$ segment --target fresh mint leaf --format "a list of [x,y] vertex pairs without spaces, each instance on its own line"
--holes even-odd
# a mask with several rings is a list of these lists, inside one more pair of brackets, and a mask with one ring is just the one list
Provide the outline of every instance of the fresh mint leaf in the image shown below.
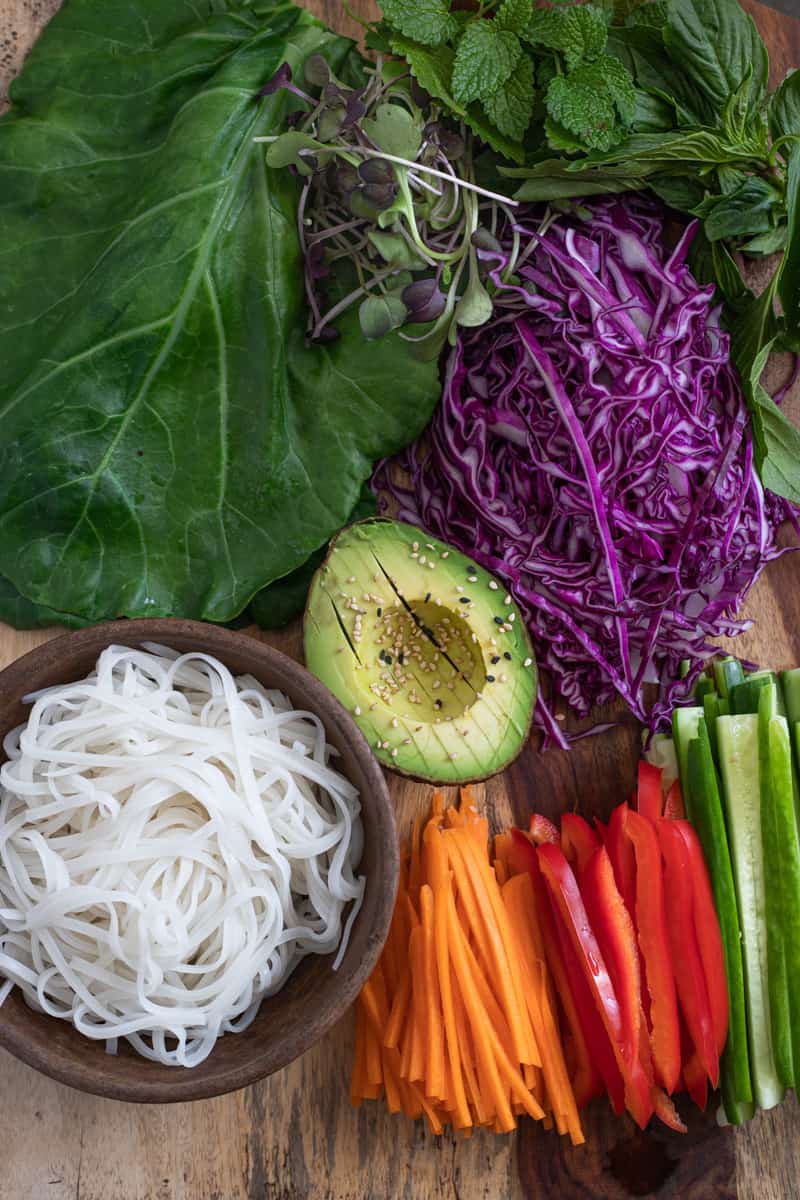
[[494,18],[499,27],[519,34],[523,32],[531,18],[533,11],[533,0],[504,0]]
[[598,79],[602,77],[602,87],[610,96],[616,108],[620,122],[624,125],[630,125],[636,112],[636,92],[630,72],[615,58],[604,54],[599,57],[591,68],[598,73]]
[[719,113],[723,113],[727,100],[751,71],[749,99],[753,108],[764,98],[768,77],[768,59],[766,49],[750,16],[733,0],[669,0],[664,35],[665,45],[674,64],[691,79]]
[[530,122],[534,103],[533,64],[528,55],[523,55],[510,78],[495,94],[484,101],[484,107],[489,118],[502,134],[518,142],[522,140]]
[[522,46],[516,34],[508,30],[498,28],[494,21],[480,18],[470,22],[457,44],[453,72],[453,94],[460,103],[465,104],[491,96],[510,78],[522,55]]
[[447,46],[432,47],[424,46],[400,35],[393,35],[391,41],[391,50],[406,60],[412,74],[420,86],[432,97],[442,102],[456,115],[463,116],[465,112],[464,107],[458,103],[452,94],[452,78],[454,58],[454,52]]
[[800,68],[789,73],[771,98],[769,108],[769,121],[772,137],[776,140],[786,136],[800,135]]
[[534,46],[542,46],[562,53],[568,72],[584,61],[590,61],[596,58],[604,51],[608,36],[608,18],[606,12],[598,5],[587,3],[566,8],[550,9],[536,9],[522,36]]
[[504,159],[521,164],[524,160],[524,150],[521,144],[505,135],[501,132],[488,116],[481,104],[473,103],[468,107],[464,120],[473,132],[494,151]]
[[562,125],[548,115],[545,119],[545,133],[548,146],[553,150],[571,154],[584,153],[586,148],[581,138],[568,130]]
[[668,4],[666,0],[651,0],[651,2],[642,4],[635,4],[631,11],[625,19],[625,24],[632,27],[646,27],[661,31],[666,22]]
[[448,0],[381,0],[381,7],[384,17],[394,29],[403,35],[425,45],[438,46],[447,42],[458,33],[458,25],[449,10]]
[[567,74],[553,79],[547,91],[545,103],[549,115],[569,132],[578,136],[589,149],[606,151],[619,142],[632,118],[635,107],[635,91],[628,72],[617,59],[604,55],[596,61],[582,64]]

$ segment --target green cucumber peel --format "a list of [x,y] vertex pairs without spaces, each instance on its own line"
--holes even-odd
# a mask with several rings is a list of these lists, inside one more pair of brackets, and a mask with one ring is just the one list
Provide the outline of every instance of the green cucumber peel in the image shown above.
[[753,1096],[750,1070],[740,924],[734,879],[718,778],[712,755],[708,729],[704,720],[699,720],[696,737],[690,741],[687,752],[688,792],[691,797],[692,822],[696,829],[708,868],[722,937],[729,1002],[729,1033],[721,1064],[723,1100],[728,1121],[734,1125],[742,1122],[741,1105],[752,1103]]
[[754,1097],[759,1107],[770,1108],[782,1101],[785,1090],[776,1071],[771,1029],[769,989],[769,969],[766,926],[766,892],[761,820],[758,723],[757,714],[732,715],[718,718],[717,726],[724,799],[741,933],[751,1072]]

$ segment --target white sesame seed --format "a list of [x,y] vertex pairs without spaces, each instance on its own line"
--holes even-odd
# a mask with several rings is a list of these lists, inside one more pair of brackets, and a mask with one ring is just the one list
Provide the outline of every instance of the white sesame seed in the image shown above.
[[437,680],[434,681],[432,685],[432,689],[435,690],[439,689],[441,685],[441,681],[437,679]]
[[494,580],[490,580],[489,583],[489,588],[493,590],[498,590],[499,586],[497,582]]
[[398,750],[396,747],[391,750],[391,757],[396,758],[398,754]]
[[507,682],[507,674],[503,672],[500,676],[500,681],[504,683]]
[[356,582],[356,578],[353,574],[352,576],[348,577],[347,582],[351,584]]
[[412,552],[410,556],[412,560],[413,559],[417,559],[418,557],[418,553],[416,552]]
[[420,555],[419,557],[419,561],[420,565],[425,565],[427,561],[426,556],[424,555]]
[[429,569],[434,569],[436,565],[434,561],[430,560],[429,560],[427,566],[428,564]]
[[464,592],[464,590],[463,586],[457,584],[456,588],[456,592],[460,594]]
[[361,710],[360,706],[356,705],[353,711],[354,711],[354,715],[359,716],[361,715]]
[[435,546],[434,545],[430,543],[426,543],[426,548],[430,550],[435,550]]
[[394,729],[398,727],[398,720],[395,716],[395,718],[392,718],[391,725]]
[[512,598],[509,593],[504,598],[504,604],[509,606],[512,602]]
[[449,551],[445,551],[440,554],[441,559],[447,559],[449,556]]
[[509,614],[508,619],[509,622],[513,622],[515,619],[515,612],[514,614],[513,612]]
[[563,713],[557,713],[556,716],[556,720],[560,722],[562,722],[566,720],[566,715]]
[[532,658],[528,657],[523,661],[523,666],[527,668],[528,667],[532,665]]
[[413,541],[412,544],[412,550],[417,551],[419,550],[419,545],[418,541]]

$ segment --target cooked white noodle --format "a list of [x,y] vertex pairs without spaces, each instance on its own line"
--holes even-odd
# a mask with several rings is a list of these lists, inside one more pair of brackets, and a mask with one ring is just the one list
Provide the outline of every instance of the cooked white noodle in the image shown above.
[[314,713],[294,710],[286,696],[246,676],[236,678],[214,657],[149,645],[142,650],[113,645],[103,652],[89,678],[36,693],[28,722],[6,736],[0,779],[0,977],[19,986],[30,1006],[69,1021],[90,1038],[105,1040],[111,1053],[123,1037],[141,1054],[167,1065],[195,1066],[207,1057],[221,1033],[246,1029],[264,996],[277,992],[304,954],[338,952],[337,967],[363,896],[364,878],[355,876],[363,844],[357,790],[333,767],[323,725]]

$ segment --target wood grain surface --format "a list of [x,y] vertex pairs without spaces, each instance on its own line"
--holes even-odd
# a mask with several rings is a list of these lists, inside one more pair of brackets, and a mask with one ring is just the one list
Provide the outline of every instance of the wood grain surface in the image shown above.
[[[574,1153],[550,1133],[530,1127],[517,1140],[479,1132],[470,1139],[429,1136],[422,1124],[387,1115],[382,1105],[370,1104],[355,1112],[346,1100],[353,1026],[349,1016],[325,1040],[281,1074],[229,1097],[187,1105],[143,1107],[103,1100],[57,1085],[0,1051],[0,1125],[3,1130],[0,1200],[446,1200],[509,1200],[582,1197],[683,1196],[687,1200],[790,1200],[800,1197],[800,1114],[794,1099],[751,1122],[744,1130],[712,1136],[708,1154],[709,1122],[694,1121],[691,1137],[643,1141],[626,1120],[616,1122],[612,1139],[601,1107],[590,1111],[588,1123],[599,1136]],[[579,744],[571,753],[526,751],[509,772],[479,790],[492,819],[500,825],[525,818],[534,807],[555,811],[579,806],[607,811],[632,789],[638,731],[623,715],[618,729]],[[800,662],[800,560],[787,555],[769,568],[751,595],[746,611],[758,623],[736,643],[738,652],[781,669]],[[0,103],[31,42],[58,6],[58,0],[0,0]],[[800,62],[800,23],[749,0],[745,0],[770,46],[775,77]],[[0,625],[0,667],[52,635],[51,631],[19,633]],[[392,777],[391,790],[402,829],[424,800],[420,785]],[[358,27],[334,0],[307,4],[341,32],[357,33]],[[267,640],[290,654],[300,655],[299,629],[293,628]],[[354,12],[370,13],[369,0],[350,0]]]

